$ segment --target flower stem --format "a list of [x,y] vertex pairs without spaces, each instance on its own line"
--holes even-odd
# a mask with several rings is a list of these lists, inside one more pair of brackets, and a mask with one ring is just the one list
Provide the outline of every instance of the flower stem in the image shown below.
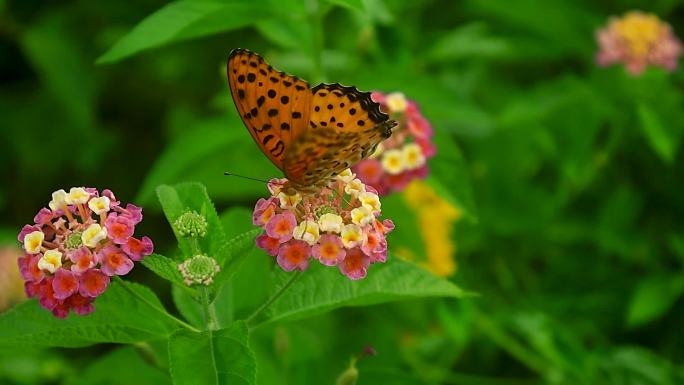
[[126,290],[131,294],[150,307],[168,318],[172,320],[181,326],[195,332],[200,332],[200,330],[191,325],[184,321],[170,314],[163,308],[153,303],[146,298],[142,296],[138,293],[130,288],[119,276],[114,276],[114,280],[122,286]]
[[210,302],[210,298],[209,291],[207,287],[202,287],[201,292],[201,298],[203,309],[205,314],[205,318],[206,326],[208,330],[214,330],[218,329],[219,325],[215,308]]
[[[274,302],[302,275],[302,271],[298,271],[293,274],[287,282],[282,286],[265,302],[250,315],[246,320],[247,324],[249,325],[264,311]],[[258,324],[254,325],[255,328]]]

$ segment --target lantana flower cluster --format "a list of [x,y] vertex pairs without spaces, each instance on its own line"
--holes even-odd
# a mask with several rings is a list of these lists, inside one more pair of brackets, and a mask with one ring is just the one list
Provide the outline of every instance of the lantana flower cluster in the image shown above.
[[354,281],[366,277],[369,264],[386,262],[387,257],[387,246],[386,235],[395,227],[391,220],[380,221],[381,205],[376,189],[366,185],[347,169],[330,182],[326,187],[315,193],[307,193],[285,189],[288,179],[273,179],[267,184],[272,197],[265,199],[260,199],[256,204],[253,215],[253,223],[266,231],[256,239],[257,246],[276,258],[281,268],[287,271],[307,269],[312,258],[327,266],[338,266],[341,273]]
[[94,188],[72,187],[68,193],[64,190],[55,191],[47,208],[42,208],[34,218],[34,224],[24,226],[18,236],[18,240],[23,244],[24,254],[18,261],[21,274],[25,282],[25,290],[28,297],[37,297],[41,305],[60,318],[66,317],[71,310],[80,315],[85,315],[94,311],[93,301],[106,290],[113,275],[124,276],[133,268],[135,262],[152,253],[153,243],[148,237],[134,238],[135,227],[142,219],[142,209],[132,204],[122,205],[110,190],[104,190],[101,194]]
[[371,157],[360,162],[354,166],[353,170],[364,183],[372,186],[382,195],[397,191],[401,191],[414,179],[424,178],[428,173],[427,160],[435,155],[436,150],[432,141],[433,131],[431,125],[422,115],[416,103],[408,99],[401,93],[391,93],[386,95],[379,92],[372,92],[372,98],[382,106],[398,124],[393,130],[391,137],[381,143]]
[[657,16],[639,11],[632,11],[619,18],[612,17],[605,27],[597,31],[596,35],[599,46],[599,51],[597,55],[597,61],[599,65],[606,66],[618,63],[623,63],[628,72],[635,75],[642,73],[648,65],[660,66],[669,71],[675,70],[678,64],[678,59],[682,52],[682,44],[674,34],[670,25],[660,20]]

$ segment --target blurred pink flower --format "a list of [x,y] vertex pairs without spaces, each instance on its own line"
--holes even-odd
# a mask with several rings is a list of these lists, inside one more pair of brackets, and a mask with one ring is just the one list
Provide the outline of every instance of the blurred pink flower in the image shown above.
[[639,11],[631,11],[619,18],[612,17],[606,26],[597,31],[596,38],[599,45],[599,51],[596,57],[597,63],[601,66],[606,66],[618,63],[623,63],[628,72],[634,75],[640,74],[650,65],[659,66],[669,71],[674,71],[678,64],[678,59],[682,52],[682,44],[672,31],[670,25],[660,20],[657,16]]
[[361,161],[353,167],[353,171],[357,174],[359,179],[366,184],[374,187],[380,195],[386,195],[392,192],[402,191],[412,180],[425,178],[428,173],[427,161],[435,155],[436,151],[432,139],[434,133],[431,125],[422,115],[416,103],[398,92],[387,94],[373,91],[372,98],[382,106],[398,124],[393,130],[392,136],[381,143],[371,157]]

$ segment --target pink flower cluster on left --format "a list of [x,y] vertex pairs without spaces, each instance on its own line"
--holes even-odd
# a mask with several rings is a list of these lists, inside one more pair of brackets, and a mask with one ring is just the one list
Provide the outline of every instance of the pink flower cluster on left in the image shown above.
[[43,208],[34,216],[34,225],[24,225],[17,238],[23,245],[25,253],[18,261],[21,274],[25,282],[25,290],[28,297],[37,297],[41,305],[60,318],[65,318],[71,310],[80,315],[85,315],[94,311],[93,301],[106,290],[113,275],[126,275],[133,267],[134,263],[153,252],[153,242],[147,237],[133,238],[135,227],[142,219],[142,209],[132,204],[122,206],[111,191],[106,189],[100,194],[95,188],[72,187],[68,193],[64,190],[55,191],[47,208]]

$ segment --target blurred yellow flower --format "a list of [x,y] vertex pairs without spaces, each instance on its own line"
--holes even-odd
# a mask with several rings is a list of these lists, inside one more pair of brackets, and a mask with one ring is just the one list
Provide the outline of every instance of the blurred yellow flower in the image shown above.
[[17,261],[23,254],[19,248],[11,246],[0,246],[0,312],[5,311],[15,304],[26,299],[23,288],[23,280],[20,275]]
[[[411,209],[416,212],[421,235],[426,249],[427,260],[423,265],[434,274],[438,276],[450,276],[456,272],[457,266],[454,257],[456,247],[451,238],[451,232],[453,225],[461,216],[461,212],[451,204],[442,198],[426,183],[422,181],[413,181],[403,193],[403,198]],[[398,250],[398,254],[410,259],[417,259],[407,250]]]

